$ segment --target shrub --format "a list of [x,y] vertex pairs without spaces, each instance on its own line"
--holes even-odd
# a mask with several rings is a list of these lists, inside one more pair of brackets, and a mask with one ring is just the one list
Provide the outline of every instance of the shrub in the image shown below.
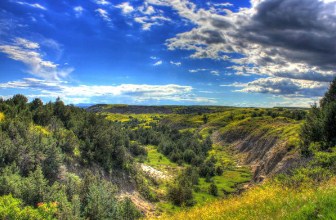
[[217,185],[216,185],[213,183],[211,183],[208,190],[209,194],[213,195],[214,196],[218,196],[218,189]]

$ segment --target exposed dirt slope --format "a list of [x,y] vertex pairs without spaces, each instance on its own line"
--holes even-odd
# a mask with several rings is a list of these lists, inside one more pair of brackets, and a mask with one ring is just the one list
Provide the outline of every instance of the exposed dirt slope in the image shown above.
[[285,172],[291,168],[303,162],[300,157],[297,149],[298,141],[298,130],[299,124],[291,120],[279,118],[281,119],[249,119],[236,124],[233,126],[228,126],[221,130],[219,137],[222,142],[228,145],[237,152],[242,164],[251,166],[254,177],[253,176],[254,181],[259,182],[269,176],[271,176],[277,173]]

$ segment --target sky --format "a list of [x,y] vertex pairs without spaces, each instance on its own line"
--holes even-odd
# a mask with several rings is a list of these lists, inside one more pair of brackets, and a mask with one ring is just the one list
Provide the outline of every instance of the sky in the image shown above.
[[44,0],[0,0],[0,96],[6,99],[15,94],[25,94],[29,99],[40,98],[45,102],[52,101],[59,97],[67,104],[90,104],[105,103],[151,105],[211,105],[267,107],[280,106],[300,106],[307,107],[321,98],[336,75],[336,0],[205,0]]

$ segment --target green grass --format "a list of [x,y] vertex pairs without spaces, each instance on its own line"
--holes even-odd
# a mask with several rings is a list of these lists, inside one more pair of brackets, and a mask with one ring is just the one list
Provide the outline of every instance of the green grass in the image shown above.
[[[214,176],[212,179],[213,183],[217,184],[218,190],[218,195],[219,197],[224,196],[230,193],[236,192],[237,189],[239,184],[245,183],[250,181],[251,179],[251,175],[250,171],[246,168],[235,168],[237,169],[229,170],[225,170],[222,176]],[[212,182],[206,182],[205,178],[200,178],[199,184],[200,192],[195,192],[195,195],[199,194],[208,194],[207,199],[213,199],[218,198],[210,195],[209,196],[208,191],[209,187],[211,183]],[[199,202],[198,200],[195,201]]]
[[148,145],[146,147],[148,154],[147,159],[143,163],[147,165],[153,167],[161,171],[171,171],[172,169],[175,170],[178,166],[177,164],[172,162],[164,155],[159,152],[158,151],[156,146]]
[[215,157],[217,161],[216,165],[220,165],[224,167],[224,173],[220,176],[214,176],[212,179],[213,183],[215,183],[218,189],[218,197],[213,196],[208,193],[209,185],[210,187],[211,182],[206,182],[205,178],[200,178],[198,187],[199,191],[195,193],[195,201],[199,204],[206,203],[215,200],[228,194],[236,192],[239,187],[244,183],[251,181],[251,173],[248,167],[241,167],[237,166],[236,158],[228,151],[227,146],[222,146],[218,144],[214,144],[212,150],[209,151],[209,157]]
[[159,114],[129,114],[111,113],[102,113],[107,116],[106,117],[107,119],[112,121],[127,122],[133,120],[131,119],[136,119],[140,121],[144,121],[148,123],[151,122],[156,121],[155,119],[161,118],[161,117],[165,115]]

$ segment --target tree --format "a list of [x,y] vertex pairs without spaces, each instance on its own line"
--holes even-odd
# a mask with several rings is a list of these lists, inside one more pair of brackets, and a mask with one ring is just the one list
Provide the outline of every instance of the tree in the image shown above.
[[208,116],[204,114],[202,118],[204,124],[206,124],[208,121]]
[[321,108],[324,108],[328,103],[335,102],[336,100],[336,77],[331,83],[328,90],[325,94],[323,98],[321,99],[320,104]]
[[211,183],[208,190],[210,192],[208,193],[214,196],[218,196],[218,189],[217,185],[216,185],[213,183]]
[[180,174],[177,179],[177,183],[170,185],[168,189],[168,198],[176,205],[181,206],[183,205],[190,206],[194,204],[194,200],[193,189],[192,190],[193,185],[197,184],[198,180],[199,179],[195,180],[195,178],[199,177],[195,173],[193,168],[189,167],[184,172],[180,173]]
[[301,129],[302,149],[302,153],[307,156],[311,156],[313,149],[311,148],[316,148],[317,145],[320,150],[327,150],[336,145],[336,77],[331,84],[328,91],[326,92],[324,97],[320,100],[320,107],[313,105],[307,116],[306,120]]
[[35,171],[30,173],[28,177],[28,178],[25,179],[24,187],[23,198],[29,205],[36,205],[40,202],[43,202],[47,194],[47,185],[48,187],[47,181],[44,177],[41,166],[38,166]]
[[41,99],[37,98],[35,98],[30,104],[30,109],[31,111],[35,111],[37,109],[42,107],[43,105],[43,103]]
[[139,211],[132,202],[131,199],[127,198],[121,202],[120,207],[118,211],[118,215],[120,219],[125,220],[132,220],[137,219],[141,217],[141,213]]
[[58,149],[54,143],[53,145],[49,146],[49,147],[46,151],[46,158],[43,162],[43,171],[45,175],[46,178],[52,183],[57,180],[57,179],[59,172],[60,167],[63,161],[62,155],[59,148]]
[[16,95],[14,95],[9,101],[11,102],[20,109],[24,109],[26,104],[28,101],[28,100],[24,95],[18,94]]
[[117,208],[118,210],[117,201],[115,198],[115,187],[110,183],[103,180],[99,180],[91,184],[90,185],[86,193],[86,197],[87,203],[85,207],[85,214],[87,218],[92,219],[117,219]]

